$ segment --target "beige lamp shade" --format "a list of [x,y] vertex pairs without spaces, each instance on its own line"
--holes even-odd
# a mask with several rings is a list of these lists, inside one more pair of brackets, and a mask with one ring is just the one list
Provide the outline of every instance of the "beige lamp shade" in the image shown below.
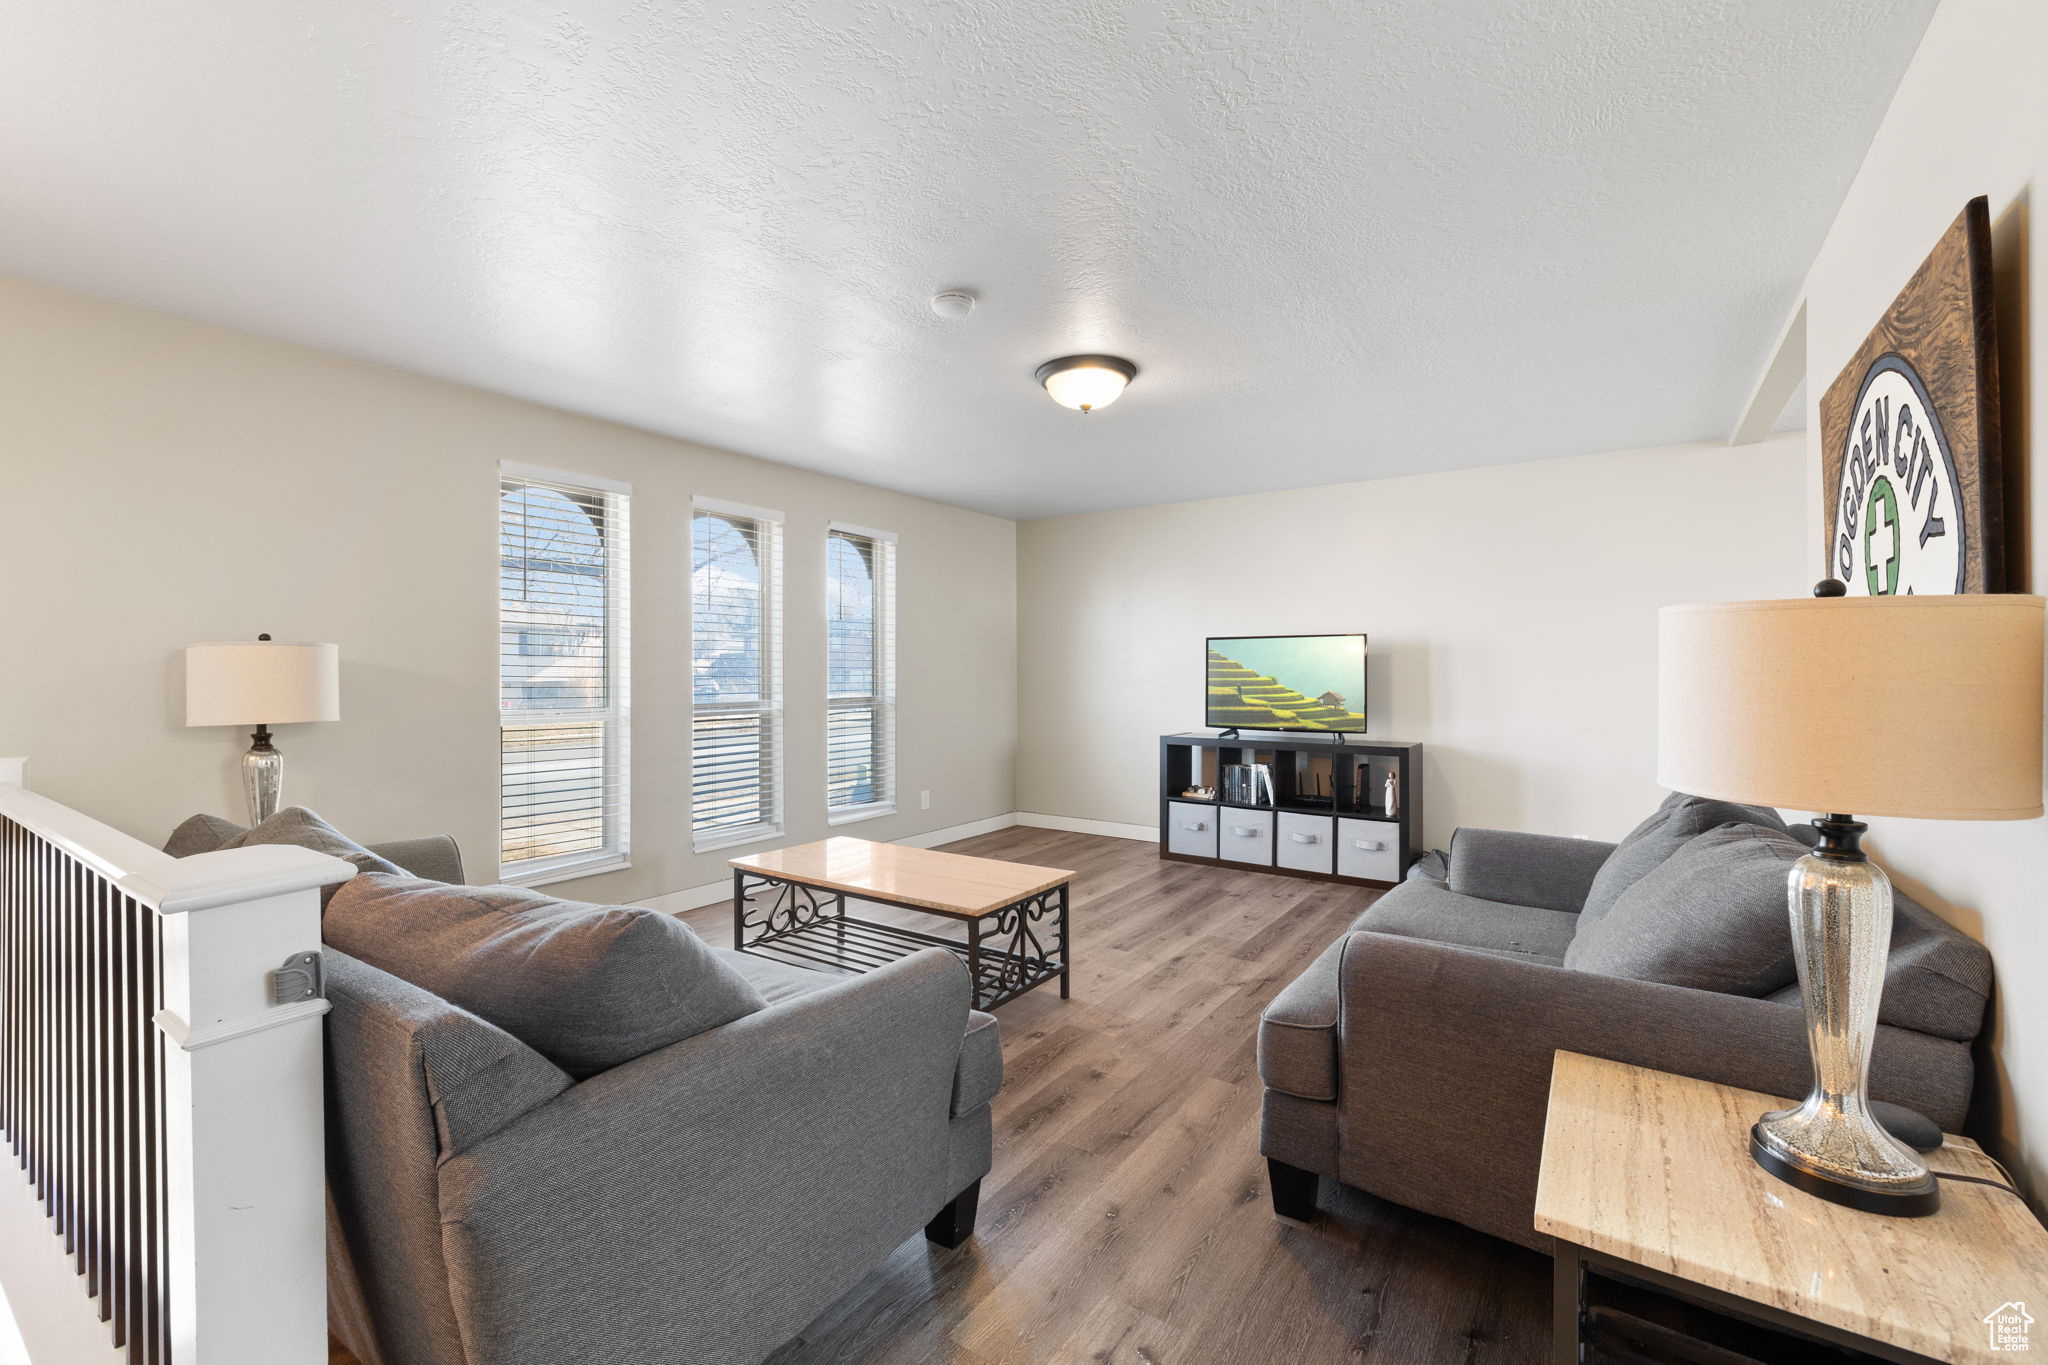
[[332,644],[268,642],[200,643],[186,647],[187,725],[272,725],[339,720],[338,648]]
[[1803,811],[1950,819],[2025,819],[2043,814],[2043,597],[2016,594],[1817,598],[1666,607],[1660,614],[1658,783],[1696,795]]

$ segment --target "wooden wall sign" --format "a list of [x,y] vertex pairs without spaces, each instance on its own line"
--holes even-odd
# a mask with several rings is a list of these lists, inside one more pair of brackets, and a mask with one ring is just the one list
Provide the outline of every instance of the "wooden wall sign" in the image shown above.
[[1824,395],[1820,404],[1824,493],[1823,528],[1830,574],[1846,583],[1852,596],[2002,591],[2005,561],[1995,332],[1987,200],[1981,196],[1968,203]]

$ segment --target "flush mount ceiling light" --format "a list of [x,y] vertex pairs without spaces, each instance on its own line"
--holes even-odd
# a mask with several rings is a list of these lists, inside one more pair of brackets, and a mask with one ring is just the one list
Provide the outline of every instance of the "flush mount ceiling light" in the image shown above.
[[1046,362],[1035,371],[1035,377],[1057,404],[1086,413],[1113,403],[1136,375],[1137,367],[1126,359],[1108,355],[1074,355]]

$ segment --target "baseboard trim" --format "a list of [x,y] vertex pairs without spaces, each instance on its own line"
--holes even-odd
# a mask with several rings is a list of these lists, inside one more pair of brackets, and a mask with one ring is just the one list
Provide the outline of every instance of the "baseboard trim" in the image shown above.
[[[670,913],[678,913],[729,900],[732,894],[730,877],[717,882],[657,895],[631,903]],[[1014,811],[1000,815],[890,841],[910,847],[928,848],[1013,827],[1021,821]]]
[[1156,843],[1160,837],[1156,826],[1122,823],[1048,814],[1020,812],[1014,816],[1014,823],[1018,825]]
[[928,848],[1013,827],[1020,822],[1020,817],[1014,811],[1000,815],[891,841],[909,847]]

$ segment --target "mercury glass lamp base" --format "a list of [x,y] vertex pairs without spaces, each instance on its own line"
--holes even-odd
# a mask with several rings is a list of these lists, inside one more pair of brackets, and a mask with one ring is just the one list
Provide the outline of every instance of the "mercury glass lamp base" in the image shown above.
[[1763,1114],[1751,1130],[1751,1152],[1759,1164],[1781,1180],[1818,1197],[1874,1213],[1920,1217],[1939,1208],[1939,1186],[1918,1155],[1885,1131],[1870,1110],[1867,1080],[1894,914],[1889,879],[1859,848],[1864,825],[1838,813],[1814,822],[1821,836],[1813,851],[1795,861],[1788,876],[1788,907],[1813,1067],[1814,1085],[1804,1104]]
[[1772,1140],[1765,1125],[1769,1119],[1798,1112],[1790,1110],[1772,1112],[1751,1129],[1751,1154],[1763,1169],[1795,1188],[1819,1198],[1866,1212],[1899,1217],[1920,1217],[1936,1213],[1940,1206],[1938,1180],[1923,1170],[1918,1179],[1886,1187],[1871,1186],[1855,1179],[1854,1173],[1822,1169],[1810,1163],[1809,1158]]
[[259,727],[252,746],[242,757],[241,766],[251,825],[260,824],[278,811],[281,798],[283,767],[283,755],[271,745],[267,728]]

